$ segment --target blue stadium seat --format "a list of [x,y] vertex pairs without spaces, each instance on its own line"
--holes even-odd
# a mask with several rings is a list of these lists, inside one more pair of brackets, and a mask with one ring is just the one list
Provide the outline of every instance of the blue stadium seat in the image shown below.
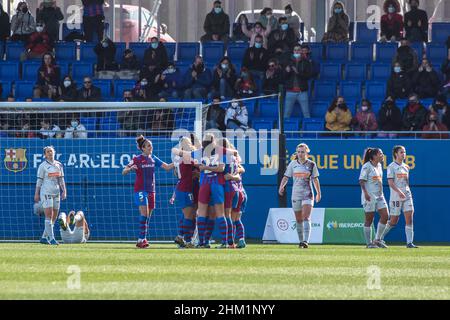
[[175,61],[176,47],[176,42],[164,42],[164,46],[165,46],[169,62],[170,61]]
[[265,118],[278,118],[278,100],[276,99],[261,99],[259,102],[259,109],[260,117]]
[[322,43],[318,43],[317,42],[313,43],[304,43],[310,47],[311,55],[311,59],[316,62],[322,62],[324,58],[323,53],[324,46]]
[[217,64],[219,61],[224,55],[224,44],[221,40],[216,42],[208,42],[203,44],[202,47],[202,54],[203,58],[206,63],[212,63]]
[[349,47],[348,43],[331,43],[326,45],[326,59],[329,61],[333,61],[338,62],[345,63],[348,61]]
[[397,99],[395,102],[398,108],[402,111],[403,111],[403,110],[408,104],[408,99]]
[[427,51],[427,57],[431,63],[441,64],[445,59],[446,60],[448,53],[447,47],[440,43],[436,43],[434,42],[432,43],[428,43],[426,53]]
[[13,61],[20,61],[20,58],[21,54],[25,51],[24,44],[23,42],[7,42],[6,45],[6,60]]
[[37,75],[39,69],[41,65],[41,62],[37,61],[24,61],[22,64],[22,79],[25,80],[34,81],[36,82],[38,77]]
[[336,96],[336,84],[335,82],[323,81],[316,81],[315,83],[314,92],[314,96],[313,100],[318,101],[332,101]]
[[5,99],[11,94],[12,85],[11,81],[6,81],[0,80],[0,84],[2,87],[2,93],[1,97]]
[[89,62],[86,62],[81,61],[77,62],[72,63],[72,76],[75,81],[80,82],[84,79],[83,78],[87,76],[92,77],[93,75],[93,63]]
[[88,130],[88,138],[91,138],[95,136],[95,132],[97,129],[98,118],[94,117],[85,117],[87,118],[82,117],[80,118],[80,122],[86,129],[87,132]]
[[249,101],[244,101],[244,104],[247,109],[249,117],[250,118],[258,116],[258,110],[256,106],[256,100],[247,100]]
[[349,40],[351,41],[355,41],[355,32],[354,27],[355,29],[355,23],[354,21],[350,21],[349,24],[349,30],[348,28],[349,34]]
[[448,22],[440,22],[438,23],[436,22],[431,24],[432,31],[431,32],[431,37],[432,35],[431,41],[434,43],[439,43],[443,46],[446,42],[448,37],[450,34],[450,23]]
[[21,80],[23,81],[15,81],[15,97],[18,98],[24,98],[31,97],[33,92],[33,88],[35,84],[35,81],[27,81]]
[[100,133],[100,136],[104,138],[114,138],[118,137],[118,132],[120,129],[120,125],[116,117],[105,117],[100,119],[99,124],[99,130],[101,131],[105,131]]
[[144,54],[146,50],[150,47],[150,44],[148,43],[134,42],[130,43],[129,44],[129,48],[133,51],[137,58],[140,63],[142,64],[144,58]]
[[[307,132],[311,132],[324,131],[325,126],[325,122],[324,118],[311,118],[307,119],[303,120],[302,130]],[[303,137],[305,138],[309,137],[312,138],[316,137],[316,134],[307,133],[303,133]]]
[[300,121],[297,119],[288,119],[284,120],[284,130],[287,131],[299,131],[300,129]]
[[393,58],[396,54],[398,48],[398,44],[397,42],[391,43],[392,42],[389,42],[385,43],[376,43],[376,62],[381,62],[392,63]]
[[342,65],[338,63],[322,63],[320,66],[320,80],[336,81],[337,82],[341,80],[342,69]]
[[331,99],[330,101],[314,101],[312,102],[311,113],[312,117],[317,118],[325,117],[327,111],[331,103]]
[[97,87],[100,88],[101,92],[101,97],[104,98],[111,98],[111,84],[110,80],[93,80],[93,82],[92,84]]
[[418,60],[420,64],[422,62],[422,58],[424,53],[424,47],[422,42],[413,42],[415,43],[411,43],[410,47],[411,46],[416,52],[418,56]]
[[356,81],[365,82],[367,79],[367,66],[366,64],[358,63],[350,63],[345,66],[345,80],[350,81]]
[[116,50],[115,58],[115,62],[119,64],[121,63],[124,52],[126,49],[126,43],[124,42],[115,42]]
[[373,44],[371,43],[363,43],[353,42],[351,46],[351,61],[354,62],[358,62],[371,63],[373,60]]
[[66,36],[70,34],[71,32],[75,32],[74,31],[82,34],[83,32],[83,23],[78,23],[80,24],[74,23],[63,23],[62,26],[62,39],[64,40]]
[[195,56],[199,55],[200,51],[200,43],[198,42],[179,42],[177,48],[177,61],[185,61],[191,63],[195,60]]
[[62,81],[64,76],[69,75],[69,68],[70,62],[66,61],[58,61],[57,64],[60,68],[61,79]]
[[0,62],[0,79],[3,80],[10,80],[14,81],[18,79],[19,79],[19,62],[13,62],[4,61]]
[[390,64],[380,63],[375,63],[371,65],[371,80],[376,81],[387,81],[389,78],[391,74],[392,68]]
[[57,42],[55,45],[55,56],[58,61],[75,61],[76,59],[76,43],[74,42]]
[[273,129],[274,127],[274,120],[268,119],[256,119],[252,121],[251,129],[252,128],[257,131],[260,130],[264,130],[264,129],[269,131]]
[[123,95],[123,92],[128,89],[133,89],[135,85],[135,81],[133,80],[118,80],[114,81],[114,96],[119,99],[122,99]]
[[340,93],[339,95],[344,97],[346,101],[357,101],[361,100],[362,95],[361,94],[362,90],[362,86],[361,82],[346,81],[342,81],[340,84]]
[[384,101],[386,96],[386,82],[368,81],[366,84],[366,93],[365,98],[371,101]]
[[227,55],[231,60],[233,64],[242,64],[243,59],[245,52],[249,46],[248,42],[236,42],[234,43],[229,43],[227,50]]
[[379,112],[381,109],[383,102],[381,101],[370,101],[372,106],[372,110],[375,114],[378,120],[378,116]]
[[428,109],[429,106],[433,104],[434,100],[435,99],[430,98],[432,99],[421,99],[421,101],[420,101],[424,107],[425,106]]
[[373,43],[377,42],[379,28],[374,25],[370,26],[371,28],[370,30],[368,27],[367,22],[356,22],[356,41],[358,42]]

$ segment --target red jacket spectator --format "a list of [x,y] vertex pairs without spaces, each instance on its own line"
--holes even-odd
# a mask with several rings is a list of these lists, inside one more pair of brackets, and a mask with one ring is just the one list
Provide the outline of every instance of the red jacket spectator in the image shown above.
[[363,100],[361,104],[361,108],[360,109],[356,114],[353,120],[354,124],[354,129],[357,131],[376,131],[378,127],[376,116],[372,109],[371,103],[367,100]]
[[394,36],[397,42],[403,35],[404,24],[403,21],[403,16],[399,14],[400,10],[400,3],[396,0],[388,0],[384,3],[383,7],[385,14],[381,18],[380,24],[381,26],[381,30],[380,37],[384,40],[390,41]]
[[48,34],[46,31],[42,31],[44,32],[36,32],[32,33],[26,46],[26,50],[31,50],[32,53],[38,55],[43,55],[44,53],[52,51],[53,49],[52,43]]
[[[428,118],[428,123],[424,126],[422,131],[448,131],[448,130],[447,126],[439,121],[438,116],[435,112],[431,112]],[[421,138],[428,139],[447,139],[449,138],[449,134],[443,133],[423,133]]]

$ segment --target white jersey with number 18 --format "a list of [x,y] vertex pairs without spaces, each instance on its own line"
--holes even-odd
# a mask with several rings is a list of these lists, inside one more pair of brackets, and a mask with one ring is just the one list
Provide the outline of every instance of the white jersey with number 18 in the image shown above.
[[394,161],[388,166],[387,171],[387,178],[392,179],[397,188],[401,190],[406,196],[406,199],[401,199],[397,192],[390,188],[390,201],[403,201],[412,198],[411,191],[409,185],[409,166],[404,163],[399,164]]

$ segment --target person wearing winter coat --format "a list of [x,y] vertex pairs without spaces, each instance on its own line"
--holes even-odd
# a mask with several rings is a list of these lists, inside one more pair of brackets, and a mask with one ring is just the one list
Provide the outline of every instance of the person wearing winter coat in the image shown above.
[[12,31],[11,41],[18,41],[27,42],[32,33],[36,31],[36,22],[29,9],[27,4],[24,0],[23,2],[19,2],[16,10],[16,14],[12,17],[11,22],[11,33]]
[[380,33],[380,41],[384,42],[387,41],[398,41],[403,35],[403,16],[400,14],[401,10],[398,0],[386,0],[383,5],[383,9],[385,13],[381,18],[380,24],[381,28]]
[[409,101],[407,106],[403,109],[402,120],[402,126],[404,131],[421,131],[426,122],[427,118],[427,113],[428,113],[426,109],[420,102],[417,94],[413,93],[409,97]]
[[412,42],[428,42],[428,16],[426,11],[419,9],[420,0],[408,0],[411,10],[405,13],[404,17],[405,35],[408,40]]
[[116,47],[113,41],[106,37],[94,47],[94,51],[97,56],[97,68],[96,66],[97,71],[117,71],[118,66],[115,60],[116,51]]
[[399,135],[396,133],[389,133],[392,131],[402,131],[402,114],[400,110],[395,103],[394,99],[391,96],[387,97],[380,110],[378,116],[378,120],[379,128],[382,132],[377,135],[380,137],[388,137],[393,138]]
[[228,35],[230,31],[230,19],[228,15],[224,12],[222,6],[221,1],[216,0],[214,3],[214,7],[211,12],[207,14],[204,23],[204,28],[205,34],[201,38],[201,42],[220,41],[227,43],[229,39]]
[[247,109],[244,104],[240,101],[232,100],[230,107],[227,108],[224,121],[226,125],[227,129],[232,129],[234,130],[239,129],[248,130],[248,113]]
[[431,64],[428,59],[424,58],[421,65],[418,69],[413,78],[413,91],[417,93],[420,99],[432,98],[436,97],[439,91],[441,84],[438,74],[433,68]]
[[339,1],[336,1],[333,6],[332,10],[332,14],[328,21],[327,30],[323,37],[322,42],[333,42],[337,43],[344,42],[349,42],[349,18],[345,11],[345,8],[343,3]]
[[356,131],[375,131],[378,129],[378,125],[375,113],[373,112],[371,102],[368,100],[362,100],[361,105],[359,109],[355,115],[353,119],[354,129]]
[[237,78],[236,71],[234,66],[228,57],[223,57],[219,63],[214,69],[210,94],[208,95],[210,99],[215,96],[219,96],[223,100],[230,98],[234,96],[234,86],[236,82]]
[[386,96],[390,96],[394,99],[404,99],[409,96],[413,89],[413,81],[411,77],[406,74],[403,70],[399,62],[395,63],[395,64],[387,85],[387,91]]
[[43,0],[39,7],[36,11],[36,21],[44,21],[45,25],[46,25],[47,31],[52,41],[59,41],[59,21],[63,20],[64,16],[60,8],[56,4],[56,0]]
[[201,56],[197,56],[194,61],[192,65],[186,72],[183,77],[182,81],[184,90],[184,100],[195,99],[205,99],[206,97],[212,81],[212,76],[210,70],[206,68],[203,62],[203,58]]
[[166,49],[163,43],[159,41],[157,37],[151,38],[151,42],[150,46],[144,53],[143,66],[147,66],[151,64],[156,65],[157,69],[164,70],[167,68],[169,61]]
[[166,70],[163,71],[160,78],[160,82],[163,89],[159,94],[159,98],[171,98],[178,99],[182,97],[182,76],[180,71],[173,62],[170,62]]

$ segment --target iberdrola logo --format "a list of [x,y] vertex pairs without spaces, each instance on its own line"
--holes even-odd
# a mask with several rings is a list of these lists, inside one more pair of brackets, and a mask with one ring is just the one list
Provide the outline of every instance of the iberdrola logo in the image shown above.
[[329,221],[326,226],[328,226],[326,227],[330,230],[332,229],[336,229],[338,228],[338,224],[337,221]]

